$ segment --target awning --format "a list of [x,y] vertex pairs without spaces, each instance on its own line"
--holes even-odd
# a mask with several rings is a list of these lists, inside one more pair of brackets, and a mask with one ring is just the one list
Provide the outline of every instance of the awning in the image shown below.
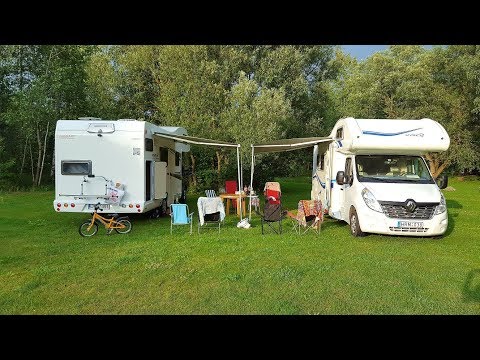
[[308,138],[297,138],[276,140],[266,143],[252,144],[252,153],[258,153],[279,152],[296,150],[311,147],[318,144],[319,150],[319,154],[325,151],[330,143],[335,140],[328,137],[310,137]]
[[[267,143],[253,144],[251,146],[252,148],[250,189],[253,189],[253,179],[255,159],[255,154],[262,153],[292,151],[311,147],[318,146],[318,153],[324,153],[327,149],[330,143],[334,141],[332,138],[326,137],[310,137],[308,138],[296,138],[276,140]],[[251,201],[249,207],[249,220],[251,220]]]
[[170,139],[178,142],[192,144],[208,146],[225,147],[240,147],[240,144],[229,143],[217,140],[181,135],[169,135],[162,133],[155,132],[154,135],[160,137]]
[[[204,146],[227,147],[236,148],[237,158],[238,184],[237,184],[239,192],[243,186],[242,169],[240,159],[240,144],[235,144],[217,140],[195,137],[183,135],[169,135],[162,133],[157,132],[152,135],[172,140],[179,143],[188,144],[192,144]],[[242,221],[242,211],[240,208],[240,218]]]

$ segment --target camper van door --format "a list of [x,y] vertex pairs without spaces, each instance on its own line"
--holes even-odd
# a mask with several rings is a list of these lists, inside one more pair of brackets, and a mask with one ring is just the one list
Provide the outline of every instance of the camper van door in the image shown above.
[[354,189],[352,189],[354,183],[353,160],[353,156],[348,156],[345,161],[345,180],[344,185],[339,186],[343,189],[343,199],[341,207],[341,213],[343,219],[349,219],[349,211],[350,207],[353,203]]

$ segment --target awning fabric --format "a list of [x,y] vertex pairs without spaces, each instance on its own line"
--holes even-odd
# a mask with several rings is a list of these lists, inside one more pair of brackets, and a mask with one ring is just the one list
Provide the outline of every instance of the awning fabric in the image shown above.
[[297,138],[276,140],[266,143],[256,144],[252,144],[253,152],[258,153],[279,152],[296,150],[311,147],[315,145],[319,145],[319,153],[325,152],[328,146],[333,140],[332,138],[324,137],[310,137],[308,138]]
[[169,135],[162,133],[154,133],[155,136],[157,136],[173,140],[179,142],[191,144],[210,146],[225,147],[240,147],[240,145],[238,144],[229,143],[217,140],[208,139],[196,137],[181,135]]
[[[237,158],[238,180],[237,186],[239,191],[243,188],[242,167],[240,159],[240,144],[229,143],[222,141],[189,136],[183,135],[169,135],[162,133],[157,132],[152,135],[164,138],[173,140],[176,142],[186,144],[192,144],[206,146],[227,147],[236,148]],[[240,210],[240,220],[242,220],[242,213]]]

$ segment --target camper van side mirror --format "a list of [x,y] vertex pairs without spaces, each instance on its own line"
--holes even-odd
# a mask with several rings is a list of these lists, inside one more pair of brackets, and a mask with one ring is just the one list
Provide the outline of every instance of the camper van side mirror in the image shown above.
[[96,176],[93,174],[89,174],[88,176],[89,178],[93,178]]
[[444,174],[444,175],[439,176],[436,180],[436,182],[439,188],[441,189],[445,189],[448,185],[448,176]]
[[336,176],[336,180],[337,184],[342,185],[345,183],[345,175],[344,171],[338,171]]

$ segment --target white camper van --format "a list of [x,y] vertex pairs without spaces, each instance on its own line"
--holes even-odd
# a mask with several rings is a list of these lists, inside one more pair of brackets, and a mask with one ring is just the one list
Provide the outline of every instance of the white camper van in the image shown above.
[[183,196],[182,171],[182,153],[190,151],[190,146],[154,134],[177,135],[187,135],[186,129],[179,127],[160,127],[147,122],[130,119],[104,120],[93,118],[81,118],[77,120],[57,120],[55,135],[55,199],[52,204],[56,212],[93,212],[94,206],[99,203],[102,210],[107,213],[141,213],[167,206]]
[[[430,119],[412,120],[366,119],[345,118],[338,121],[334,127],[331,136],[334,140],[328,147],[325,153],[318,154],[318,146],[314,148],[312,191],[312,199],[320,199],[330,217],[348,222],[353,236],[361,236],[365,233],[418,236],[433,236],[445,234],[448,223],[447,211],[445,199],[433,178],[423,157],[427,152],[438,152],[447,150],[450,142],[448,134],[438,122]],[[446,188],[448,179],[444,176],[438,179],[441,188]]]

